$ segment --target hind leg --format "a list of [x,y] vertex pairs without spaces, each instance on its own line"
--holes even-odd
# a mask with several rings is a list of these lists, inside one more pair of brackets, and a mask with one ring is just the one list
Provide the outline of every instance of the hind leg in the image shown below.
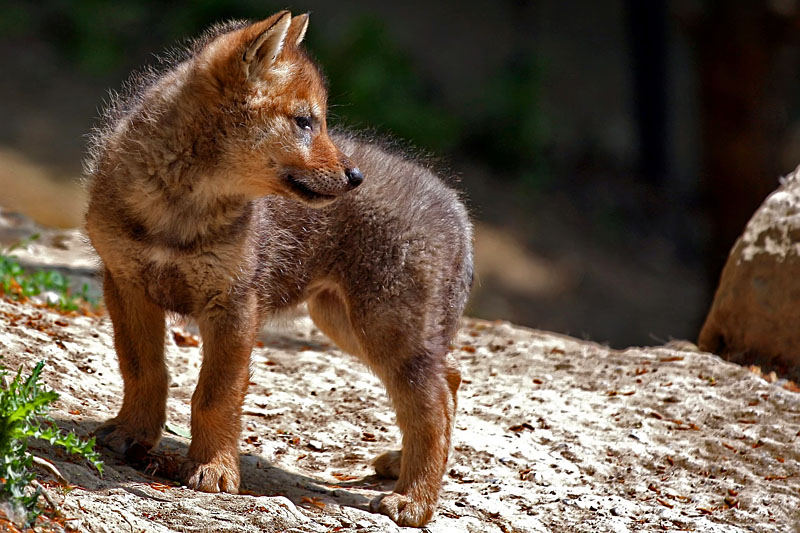
[[317,327],[336,344],[339,348],[360,358],[364,359],[364,353],[359,340],[354,333],[349,317],[349,312],[343,299],[338,289],[330,288],[318,291],[307,302],[309,314]]
[[[448,457],[455,404],[454,397],[448,383],[444,351],[428,351],[424,350],[413,355],[409,351],[400,358],[400,365],[381,363],[384,367],[378,371],[382,376],[395,408],[398,423],[403,433],[403,446],[399,457],[395,454],[390,455],[391,474],[398,474],[398,480],[393,493],[373,502],[372,508],[390,516],[398,524],[406,526],[421,526],[431,518],[438,496]],[[395,465],[399,458],[399,468]]]
[[396,309],[385,308],[379,312],[356,309],[353,313],[336,292],[326,290],[309,300],[309,311],[316,324],[344,349],[362,358],[382,380],[393,403],[403,436],[403,453],[391,452],[379,457],[377,467],[399,478],[394,492],[373,501],[372,509],[387,515],[401,526],[421,526],[430,519],[434,511],[447,461],[453,419],[460,376],[453,359],[448,359],[446,341],[439,335],[430,334],[427,340],[424,324],[411,324],[408,316],[397,316]]
[[[374,460],[373,465],[376,471],[379,476],[390,479],[397,479],[400,477],[402,457],[402,451],[398,450],[390,450],[380,455]],[[461,383],[461,375],[457,361],[449,352],[446,357],[446,377],[453,405],[453,411],[455,412],[457,405],[457,392]]]

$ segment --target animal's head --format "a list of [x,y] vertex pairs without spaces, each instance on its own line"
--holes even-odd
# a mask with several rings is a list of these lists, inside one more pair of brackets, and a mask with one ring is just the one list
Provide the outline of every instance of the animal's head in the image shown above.
[[207,95],[206,100],[214,106],[214,128],[220,130],[216,138],[221,168],[230,189],[251,196],[274,194],[293,196],[311,205],[322,205],[359,185],[363,179],[361,172],[333,143],[326,128],[327,92],[322,74],[300,47],[309,22],[308,14],[292,17],[288,11],[282,11],[264,20],[221,35],[204,47],[197,59],[200,74],[196,88]]

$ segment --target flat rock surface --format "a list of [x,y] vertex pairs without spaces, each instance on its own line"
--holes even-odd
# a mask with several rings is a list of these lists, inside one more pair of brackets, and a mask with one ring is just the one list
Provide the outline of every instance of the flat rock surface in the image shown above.
[[[800,531],[800,395],[764,380],[744,368],[686,345],[617,350],[567,337],[497,323],[466,319],[453,345],[464,375],[450,461],[437,513],[427,529],[433,532],[626,532],[673,530],[712,532]],[[242,531],[253,532],[399,531],[388,518],[368,512],[369,501],[394,483],[376,478],[368,463],[380,452],[400,446],[393,412],[378,380],[351,357],[336,350],[303,314],[278,329],[265,329],[252,358],[252,383],[245,401],[241,451],[242,495],[204,494],[182,488],[169,478],[188,446],[189,403],[201,361],[201,348],[189,332],[175,335],[178,325],[171,324],[167,354],[171,377],[167,433],[146,466],[135,468],[105,451],[106,475],[99,477],[88,464],[36,441],[31,450],[54,463],[74,486],[70,491],[59,486],[45,469],[38,472],[75,530],[94,532]],[[0,300],[0,354],[5,367],[31,369],[38,360],[46,360],[42,381],[61,395],[52,413],[59,425],[87,435],[102,421],[114,415],[121,404],[122,384],[112,346],[111,325],[106,316],[66,316],[27,304]]]

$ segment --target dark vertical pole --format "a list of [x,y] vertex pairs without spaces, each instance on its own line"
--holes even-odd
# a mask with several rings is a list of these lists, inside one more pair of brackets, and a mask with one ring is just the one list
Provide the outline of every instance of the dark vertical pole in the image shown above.
[[667,0],[626,0],[626,14],[632,64],[635,112],[639,145],[639,165],[642,178],[652,184],[659,186],[663,184],[669,172],[669,161],[668,84],[667,64],[668,58],[667,19]]
[[712,230],[708,266],[709,278],[715,283],[731,247],[756,208],[777,184],[774,168],[770,161],[770,146],[778,139],[770,138],[765,117],[765,110],[770,69],[778,50],[779,40],[777,28],[771,25],[771,15],[764,2],[732,1],[711,2],[696,30],[694,44],[696,52],[700,93],[700,109],[703,171],[701,181]]

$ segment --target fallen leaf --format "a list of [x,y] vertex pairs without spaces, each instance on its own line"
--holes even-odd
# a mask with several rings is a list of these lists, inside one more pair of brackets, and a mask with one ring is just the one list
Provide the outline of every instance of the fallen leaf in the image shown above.
[[357,479],[359,479],[359,476],[356,476],[347,474],[340,472],[335,472],[331,474],[334,477],[338,480],[341,481],[347,481]]
[[199,340],[196,336],[173,329],[172,332],[173,338],[177,346],[182,347],[199,347]]
[[324,509],[325,505],[320,499],[312,497],[302,497],[301,499],[301,503],[305,503],[311,505],[312,505],[320,509]]
[[798,384],[793,381],[788,381],[782,385],[783,388],[788,391],[800,393],[800,387]]
[[723,499],[725,505],[729,508],[738,508],[739,506],[739,502],[735,498],[728,496]]
[[667,501],[661,498],[656,498],[656,501],[663,506],[664,506],[671,509],[672,507],[673,509],[674,505]]
[[784,480],[788,479],[794,475],[792,474],[788,475],[768,475],[763,478],[768,481],[780,480]]
[[156,482],[149,482],[148,485],[155,490],[162,492],[164,492],[172,488],[171,486],[162,483]]

